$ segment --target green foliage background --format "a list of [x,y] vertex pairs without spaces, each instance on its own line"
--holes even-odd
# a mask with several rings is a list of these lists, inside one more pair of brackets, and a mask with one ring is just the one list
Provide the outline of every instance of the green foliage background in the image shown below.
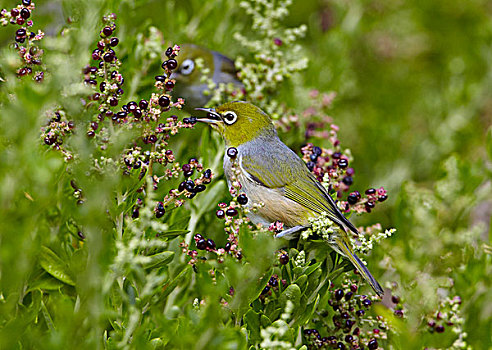
[[[397,332],[386,342],[388,348],[417,349],[427,346],[449,348],[456,334],[419,332],[422,318],[437,309],[439,291],[462,297],[462,315],[469,345],[477,349],[490,349],[492,324],[491,257],[483,244],[490,246],[492,123],[492,7],[489,0],[454,1],[303,1],[295,1],[284,26],[308,25],[308,33],[302,44],[310,61],[308,69],[284,85],[277,98],[299,111],[308,106],[307,93],[310,88],[338,93],[331,114],[340,128],[340,140],[352,150],[356,172],[354,189],[385,186],[391,198],[370,215],[352,218],[359,225],[381,221],[384,227],[397,227],[398,233],[375,248],[368,261],[379,281],[397,281],[406,306],[406,322],[392,325]],[[113,224],[102,207],[111,207],[110,217],[131,209],[130,204],[114,203],[114,194],[126,185],[120,175],[105,176],[103,181],[85,176],[90,167],[91,145],[83,134],[74,137],[73,145],[81,160],[69,175],[62,158],[40,146],[39,130],[46,118],[41,112],[65,94],[63,105],[77,121],[88,120],[79,102],[81,91],[74,91],[97,37],[102,14],[114,11],[118,16],[119,57],[122,61],[128,101],[149,89],[161,60],[143,56],[141,32],[147,34],[150,26],[156,26],[170,43],[194,42],[232,56],[249,54],[229,34],[237,31],[247,33],[251,21],[234,1],[132,1],[38,1],[34,24],[48,33],[45,43],[45,59],[53,78],[42,85],[19,81],[11,75],[13,55],[8,47],[15,30],[9,27],[0,29],[1,56],[0,69],[6,81],[0,82],[0,348],[98,348],[247,348],[245,333],[217,303],[209,302],[197,312],[192,305],[194,298],[219,300],[230,287],[224,283],[213,286],[205,268],[195,275],[180,253],[179,238],[165,243],[168,254],[160,262],[159,275],[130,260],[118,265],[115,259],[128,242],[114,234]],[[249,288],[271,265],[276,242],[265,236],[255,240],[245,238],[243,249],[248,260],[257,264],[238,265],[228,260],[225,267],[243,305],[231,305],[231,310],[245,309],[256,291]],[[222,225],[214,216],[215,203],[229,200],[222,176],[218,176],[209,196],[197,196],[191,203],[166,217],[166,223],[179,223],[193,232],[204,233],[223,245]],[[221,150],[222,144],[201,127],[181,133],[170,143],[179,160],[195,156],[210,159],[204,165],[221,174],[221,164],[210,157]],[[81,208],[69,196],[69,180],[76,176],[88,199]],[[87,241],[75,247],[73,232],[67,223],[73,218],[84,226]],[[108,154],[118,155],[131,135],[119,135]],[[299,135],[282,135],[294,150],[304,141]],[[70,15],[74,22],[64,36],[56,37]],[[170,292],[145,293],[165,283]],[[54,265],[59,278],[51,278],[45,271]],[[196,153],[197,145],[208,152]],[[17,4],[9,0],[2,7]]]

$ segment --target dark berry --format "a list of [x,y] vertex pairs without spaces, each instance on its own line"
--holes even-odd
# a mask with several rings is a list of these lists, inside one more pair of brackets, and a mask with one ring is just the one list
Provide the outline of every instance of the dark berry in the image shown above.
[[140,168],[142,163],[140,163],[142,162],[138,160],[134,163],[133,168],[136,169]]
[[230,208],[226,210],[226,215],[230,217],[236,216],[238,213],[238,211],[234,208]]
[[261,293],[262,295],[266,294],[270,291],[270,287],[269,286],[265,286]]
[[210,239],[208,239],[207,242],[207,247],[212,250],[214,250],[216,247],[216,245],[214,241]]
[[368,347],[370,350],[374,350],[378,348],[378,343],[376,339],[371,339],[368,344]]
[[191,171],[184,172],[183,174],[185,178],[191,177],[193,174],[193,170],[189,170]]
[[155,80],[160,82],[164,82],[166,81],[166,77],[162,75],[157,75],[159,76],[155,76]]
[[278,279],[273,276],[272,276],[269,281],[269,285],[272,287],[274,287],[278,286]]
[[220,219],[221,219],[225,217],[225,213],[224,210],[220,209],[218,211],[217,209],[216,216]]
[[318,155],[314,154],[312,154],[310,155],[310,159],[312,162],[316,162],[318,158]]
[[135,109],[133,112],[134,117],[137,119],[139,119],[142,115],[142,111],[139,109]]
[[367,195],[373,195],[377,192],[376,191],[374,188],[370,188],[366,190],[365,193]]
[[19,10],[17,8],[13,8],[12,10],[11,8],[11,14],[13,18],[14,16],[14,18],[18,16],[19,14]]
[[92,123],[91,121],[91,125],[90,123],[92,129],[95,130],[99,129],[98,128],[98,123],[94,121]]
[[189,164],[185,164],[182,166],[182,170],[185,172],[192,170],[191,165]]
[[350,176],[354,175],[355,172],[353,168],[347,168],[346,173],[346,174]]
[[205,185],[201,184],[199,185],[197,185],[194,190],[195,193],[197,193],[205,191],[206,187]]
[[347,292],[345,295],[345,300],[348,301],[352,298],[353,294],[352,292]]
[[25,6],[29,6],[31,4],[31,0],[22,0],[22,4]]
[[310,161],[306,163],[307,167],[310,171],[314,171],[313,170],[316,164],[314,162]]
[[206,169],[203,175],[205,177],[203,178],[210,179],[212,174],[211,169]]
[[382,195],[378,197],[378,201],[381,202],[385,201],[388,197],[386,195]]
[[224,247],[224,250],[228,252],[231,248],[231,243],[229,242],[227,242]]
[[340,152],[336,152],[332,154],[332,158],[335,159],[339,159],[341,157],[341,153]]
[[106,53],[105,55],[104,53],[103,59],[105,62],[109,62],[113,61],[114,57],[115,58],[114,54],[110,53]]
[[392,296],[392,301],[394,304],[398,304],[400,302],[400,298],[397,296]]
[[170,80],[166,82],[165,85],[166,89],[171,90],[174,88],[175,83],[172,81]]
[[353,194],[350,194],[347,198],[348,203],[352,205],[356,204],[358,200],[357,196],[356,195],[352,193]]
[[177,61],[175,59],[171,59],[167,61],[167,67],[169,70],[173,70],[177,68]]
[[369,202],[365,202],[367,203],[365,204],[366,208],[370,208],[371,209],[375,207],[375,203],[371,201],[367,201]]
[[121,119],[126,117],[127,116],[127,112],[123,111],[119,111],[121,112],[116,113],[116,116]]
[[361,309],[362,310],[357,310],[356,312],[356,316],[361,317],[365,314],[365,311]]
[[239,260],[241,260],[243,256],[241,251],[240,251],[236,253],[236,258]]
[[289,256],[286,254],[282,254],[279,258],[279,260],[280,264],[285,265],[289,262]]
[[350,286],[350,290],[354,293],[356,292],[358,288],[357,289],[357,285],[353,284]]
[[248,197],[244,194],[240,194],[237,199],[239,204],[244,205],[248,203]]
[[351,335],[346,335],[345,337],[345,341],[349,343],[353,341],[353,336]]
[[113,29],[111,27],[107,26],[103,28],[102,32],[106,37],[112,35],[113,31]]
[[314,146],[312,150],[313,154],[318,155],[316,156],[320,156],[322,153],[322,151],[320,147]]
[[135,206],[134,208],[133,206],[132,215],[132,219],[133,217],[135,219],[139,217],[139,208]]
[[343,298],[344,294],[343,290],[339,289],[338,288],[335,292],[335,294],[334,294],[336,299],[339,300],[341,300]]
[[30,12],[27,8],[23,8],[20,12],[20,16],[24,19],[28,19],[30,16]]
[[228,157],[233,158],[235,158],[237,156],[238,152],[236,148],[235,147],[231,147],[227,149],[227,153]]
[[190,192],[193,192],[195,185],[193,181],[191,180],[187,180],[185,186],[186,190]]
[[26,22],[25,21],[24,19],[19,17],[20,18],[17,18],[16,22],[18,25],[22,25]]
[[156,142],[157,142],[157,136],[155,135],[150,135],[149,138],[149,143],[153,143],[152,144]]
[[345,159],[340,159],[338,162],[338,166],[343,169],[347,167],[348,165],[348,161]]
[[87,132],[87,136],[92,138],[93,137],[95,136],[94,130],[93,132],[92,130]]
[[178,191],[183,192],[181,191],[185,190],[186,182],[184,181],[180,183],[178,187]]
[[119,39],[115,37],[114,37],[110,39],[110,46],[114,47],[118,45],[119,41]]
[[189,123],[193,125],[197,123],[197,118],[195,117],[190,117],[189,119]]
[[200,239],[196,244],[197,248],[200,250],[205,250],[207,246],[207,241],[204,239]]
[[168,47],[165,53],[167,57],[172,58],[170,57],[175,57],[174,53],[173,55],[173,51],[172,47]]
[[336,346],[336,349],[342,349],[342,350],[346,349],[345,345],[341,342],[338,342]]
[[403,317],[403,310],[395,310],[394,312],[395,316],[399,317]]
[[345,185],[349,186],[353,184],[353,178],[350,176],[345,176],[342,181]]
[[20,37],[24,37],[26,34],[26,30],[23,28],[21,28],[16,31],[16,35]]
[[54,142],[54,140],[48,137],[45,137],[44,139],[44,143],[48,145],[52,145]]
[[367,307],[371,306],[372,302],[370,301],[372,300],[366,299],[364,300],[363,300],[362,304],[366,307]]
[[168,107],[170,104],[170,100],[168,96],[162,95],[164,96],[160,96],[158,102],[161,107]]
[[144,110],[146,110],[148,107],[148,101],[146,100],[140,100],[139,105],[140,108]]
[[165,214],[165,210],[161,210],[163,211],[156,211],[155,216],[157,217],[155,218],[160,218]]

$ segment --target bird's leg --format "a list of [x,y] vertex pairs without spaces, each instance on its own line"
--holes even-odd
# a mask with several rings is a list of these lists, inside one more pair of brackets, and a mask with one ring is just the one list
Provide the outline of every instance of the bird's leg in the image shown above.
[[301,231],[307,228],[308,227],[300,225],[298,226],[297,226],[284,230],[275,236],[277,238],[283,238],[289,240],[294,239],[298,237]]

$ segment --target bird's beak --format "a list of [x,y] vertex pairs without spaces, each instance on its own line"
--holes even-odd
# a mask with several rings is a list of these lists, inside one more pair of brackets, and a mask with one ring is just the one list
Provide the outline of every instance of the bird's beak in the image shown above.
[[195,110],[203,111],[207,113],[207,117],[205,118],[197,118],[197,121],[206,123],[211,124],[216,124],[222,121],[221,115],[214,110],[216,109],[210,108],[195,108]]

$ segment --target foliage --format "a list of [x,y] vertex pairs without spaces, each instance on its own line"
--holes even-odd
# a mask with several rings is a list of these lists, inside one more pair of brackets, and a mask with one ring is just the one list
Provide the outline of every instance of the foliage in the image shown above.
[[[490,212],[492,143],[490,124],[490,64],[492,31],[486,1],[474,0],[460,5],[442,1],[412,3],[284,1],[220,2],[81,1],[36,3],[24,0],[22,5],[9,0],[6,9],[29,7],[34,37],[16,30],[27,23],[5,25],[0,33],[0,348],[135,348],[304,349],[322,347],[486,349],[492,345]],[[222,169],[223,142],[207,128],[194,125],[180,109],[184,101],[172,98],[171,63],[180,43],[193,41],[235,58],[249,98],[274,114],[282,137],[302,157],[318,179],[331,189],[341,210],[360,226],[361,237],[352,239],[356,250],[387,290],[382,302],[353,271],[353,267],[323,243],[323,234],[338,228],[322,218],[298,240],[288,242],[272,238],[280,223],[268,228],[255,228],[246,219],[238,183],[228,193]],[[112,56],[99,69],[97,57]]]

